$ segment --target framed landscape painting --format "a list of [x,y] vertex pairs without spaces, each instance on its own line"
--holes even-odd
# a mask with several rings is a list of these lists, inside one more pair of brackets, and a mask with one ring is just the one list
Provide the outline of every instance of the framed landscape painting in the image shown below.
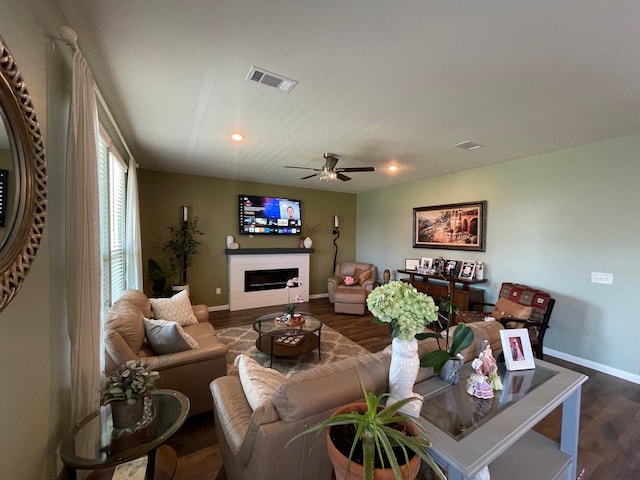
[[413,244],[414,248],[433,248],[476,251],[485,251],[487,201],[473,202],[414,208],[413,235],[414,240]]

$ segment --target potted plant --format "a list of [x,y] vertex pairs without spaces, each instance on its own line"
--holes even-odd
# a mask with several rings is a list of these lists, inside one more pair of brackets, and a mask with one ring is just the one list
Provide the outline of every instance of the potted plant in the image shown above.
[[167,227],[170,233],[169,238],[162,247],[163,251],[168,254],[168,258],[171,272],[179,275],[179,281],[181,285],[187,285],[187,268],[193,264],[193,260],[199,249],[202,242],[197,239],[197,235],[204,235],[198,228],[199,217],[194,218],[181,221],[177,226],[171,226]]
[[[373,322],[377,324],[388,324],[392,339],[392,352],[389,373],[389,381],[391,401],[395,401],[412,396],[418,396],[412,391],[420,366],[417,340],[424,338],[424,330],[427,325],[437,320],[438,316],[438,308],[431,297],[419,291],[411,284],[399,281],[393,281],[377,287],[367,296],[367,305],[374,318]],[[417,417],[420,412],[420,404],[416,403],[404,406],[402,412]]]
[[[293,277],[286,282],[286,288],[288,296],[288,302],[283,308],[285,313],[292,317],[294,314],[296,308],[295,304],[291,302],[291,288],[297,287],[301,285],[302,283],[298,277]],[[297,293],[294,297],[294,301],[297,303],[302,303],[304,300],[302,296]]]
[[[450,301],[446,301],[444,305],[447,315],[439,314],[441,318],[445,321],[445,334],[444,339],[441,333],[425,333],[421,334],[421,338],[436,338],[438,349],[428,353],[420,358],[420,365],[424,367],[433,367],[434,373],[439,375],[446,381],[453,384],[457,384],[459,380],[460,371],[463,361],[461,353],[464,349],[470,346],[474,338],[473,330],[463,323],[457,325],[451,336],[450,331],[450,325],[452,316],[458,312],[458,307]],[[444,340],[444,347],[440,344]]]
[[102,386],[100,394],[102,405],[110,404],[112,412],[113,426],[117,428],[124,428],[132,425],[141,419],[144,409],[144,398],[149,390],[154,388],[154,383],[159,379],[158,371],[149,370],[147,365],[138,360],[129,360],[107,376]]
[[426,450],[432,444],[420,436],[420,432],[426,433],[423,427],[408,416],[399,413],[400,408],[410,402],[422,400],[414,397],[404,399],[391,405],[383,406],[381,402],[390,395],[386,393],[377,395],[373,392],[367,392],[359,371],[358,377],[364,396],[365,402],[348,404],[337,410],[331,417],[308,428],[291,439],[286,446],[301,436],[314,432],[318,435],[321,431],[325,431],[328,451],[337,479],[362,479],[367,480],[393,478],[398,480],[415,478],[419,472],[420,459],[424,460],[442,480],[446,480],[443,473]]

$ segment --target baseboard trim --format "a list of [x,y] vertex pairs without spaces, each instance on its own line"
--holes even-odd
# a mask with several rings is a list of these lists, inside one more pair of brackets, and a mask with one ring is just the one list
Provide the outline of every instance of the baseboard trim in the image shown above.
[[[225,304],[227,305],[223,305],[209,306],[207,307],[209,312],[227,310],[231,309],[230,308],[229,304]],[[309,295],[309,299],[313,299],[326,298],[328,297],[328,293],[319,293],[321,294],[317,294]]]
[[544,354],[547,355],[574,363],[600,372],[638,384],[640,384],[640,375],[633,374],[622,370],[616,369],[600,363],[595,362],[579,357],[545,347],[543,350]]
[[229,308],[230,308],[228,304],[225,305],[209,306],[208,307],[208,311],[211,312],[216,311],[229,310]]

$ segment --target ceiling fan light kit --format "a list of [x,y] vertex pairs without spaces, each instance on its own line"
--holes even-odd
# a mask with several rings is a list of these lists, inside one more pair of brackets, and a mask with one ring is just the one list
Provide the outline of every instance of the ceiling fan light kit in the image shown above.
[[310,170],[318,172],[301,178],[303,180],[317,176],[323,181],[331,182],[336,180],[347,181],[351,180],[351,177],[343,174],[342,172],[371,172],[375,171],[375,167],[354,167],[336,168],[336,165],[339,159],[334,153],[326,153],[322,156],[325,158],[325,165],[323,165],[321,169],[309,167],[293,166],[286,166],[283,168],[290,168]]

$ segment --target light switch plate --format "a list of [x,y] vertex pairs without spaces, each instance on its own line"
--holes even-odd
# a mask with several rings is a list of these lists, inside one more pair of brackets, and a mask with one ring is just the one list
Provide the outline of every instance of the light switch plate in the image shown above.
[[611,273],[595,272],[591,272],[591,282],[593,283],[602,284],[613,285],[613,274]]

